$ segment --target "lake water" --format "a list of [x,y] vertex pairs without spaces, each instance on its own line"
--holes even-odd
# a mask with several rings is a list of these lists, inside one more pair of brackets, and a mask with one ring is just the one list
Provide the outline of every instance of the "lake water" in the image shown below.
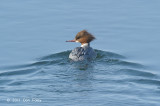
[[[160,1],[158,0],[84,0],[86,1],[78,0],[0,0],[0,51],[0,106],[20,106],[24,105],[51,106],[160,106],[160,101],[160,53]],[[93,62],[86,64],[78,62],[78,63],[71,62],[68,58],[69,53],[76,47],[81,45],[77,43],[67,43],[64,41],[73,39],[77,33],[85,28],[97,38],[91,44],[98,54],[97,58]]]

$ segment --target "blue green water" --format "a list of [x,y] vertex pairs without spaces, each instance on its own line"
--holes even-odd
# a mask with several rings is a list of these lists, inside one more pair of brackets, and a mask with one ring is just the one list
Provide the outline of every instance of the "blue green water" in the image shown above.
[[[159,35],[160,31],[160,1],[156,0],[102,0],[98,1],[94,0],[84,0],[86,1],[71,0],[67,1],[63,0],[0,0],[0,51],[0,106],[20,106],[24,105],[45,106],[160,106],[160,74],[159,70],[160,58],[160,39]],[[76,33],[84,29],[86,29],[96,37],[96,40],[91,43],[91,47],[95,49],[98,54],[97,58],[91,63],[72,62],[68,58],[69,53],[76,47],[81,45],[77,43],[67,43],[64,41],[73,39]]]
[[[36,105],[72,105],[120,105],[154,105],[158,104],[159,100],[159,96],[158,92],[160,84],[159,76],[148,70],[143,65],[136,63],[126,61],[124,56],[110,52],[106,52],[98,50],[95,51],[99,54],[98,55],[94,62],[89,63],[73,62],[68,59],[68,56],[71,51],[68,51],[49,55],[38,59],[33,63],[15,66],[3,67],[3,72],[2,69],[0,74],[1,80],[1,102],[4,104],[12,104],[19,105],[17,104]],[[33,97],[39,100],[38,102],[32,101]],[[21,99],[17,101],[17,99]]]

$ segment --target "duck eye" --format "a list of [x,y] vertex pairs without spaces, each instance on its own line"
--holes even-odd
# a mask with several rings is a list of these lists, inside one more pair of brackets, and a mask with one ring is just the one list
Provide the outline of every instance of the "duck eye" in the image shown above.
[[76,37],[76,39],[80,39],[80,37]]

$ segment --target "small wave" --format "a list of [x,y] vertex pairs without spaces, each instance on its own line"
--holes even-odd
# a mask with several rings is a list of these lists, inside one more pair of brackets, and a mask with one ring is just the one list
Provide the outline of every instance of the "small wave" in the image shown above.
[[39,58],[38,60],[41,60],[39,61],[44,60],[49,60],[62,59],[67,59],[69,55],[69,54],[71,51],[72,50],[67,50],[69,51],[66,51],[58,53],[53,54]]
[[140,70],[130,69],[121,69],[117,71],[116,72],[116,73],[122,75],[122,74],[135,76],[148,77],[152,78],[156,78],[156,75],[150,72],[146,72],[141,70],[140,72]]
[[3,76],[11,76],[20,75],[24,75],[29,74],[35,72],[35,69],[25,69],[23,70],[19,70],[6,72],[1,72],[0,74],[1,78]]
[[97,55],[96,59],[98,60],[102,59],[111,58],[115,58],[118,59],[116,58],[120,59],[124,59],[125,57],[119,54],[118,54],[111,52],[99,50],[96,49],[95,52],[96,50]]
[[160,81],[156,79],[133,79],[128,81],[131,82],[142,84],[153,85],[160,86]]
[[[37,61],[29,64],[20,65],[16,66],[10,66],[3,68],[0,69],[19,69],[32,67],[36,66],[34,67],[40,67],[53,65],[57,64],[55,65],[67,65],[68,63],[72,63],[74,62],[70,62],[68,57],[70,52],[72,51],[70,50],[62,52],[59,53],[51,54],[47,56],[42,57],[37,59]],[[116,65],[127,66],[140,68],[144,67],[143,65],[136,63],[126,61],[122,60],[126,58],[125,57],[121,55],[111,52],[108,52],[100,50],[94,50],[97,52],[97,56],[94,62],[98,62],[99,64]],[[78,64],[83,64],[81,63],[80,63]]]
[[[145,66],[141,65],[141,64],[128,61],[125,56],[120,55],[116,53],[108,52],[109,51],[96,50],[97,54],[97,58],[94,61],[86,63],[84,62],[75,62],[71,61],[68,57],[71,51],[66,51],[45,56],[39,58],[35,61],[28,64],[25,64],[0,68],[0,84],[1,92],[8,96],[8,97],[14,93],[20,95],[25,92],[33,97],[38,94],[44,97],[44,95],[48,94],[50,96],[51,93],[55,94],[60,93],[67,94],[68,96],[72,96],[76,93],[86,93],[91,93],[95,92],[96,94],[102,92],[103,94],[107,92],[109,94],[127,95],[136,96],[134,92],[141,90],[143,94],[148,92],[154,94],[159,90],[160,83],[158,75],[146,70]],[[156,89],[149,90],[154,87]]]
[[[55,68],[58,69],[62,68],[64,70],[94,70],[94,67],[99,67],[99,70],[101,70],[101,67],[102,66],[104,69],[112,69],[116,70],[118,66],[120,69],[123,69],[119,71],[120,74],[120,72],[131,74],[139,76],[144,74],[146,76],[153,76],[152,74],[146,73],[139,71],[135,71],[131,70],[130,72],[127,68],[140,68],[144,67],[143,65],[136,63],[124,61],[123,59],[125,59],[125,56],[120,55],[112,52],[110,52],[99,50],[95,50],[97,53],[97,58],[93,61],[89,63],[77,62],[70,61],[68,57],[71,50],[70,50],[62,52],[53,54],[52,54],[38,58],[37,61],[29,64],[27,64],[16,66],[11,66],[4,68],[6,71],[0,73],[0,76],[8,76],[21,75],[25,75],[29,74],[36,73],[37,76],[40,71],[41,73],[40,68],[44,68],[44,71],[47,71],[46,67],[49,67],[55,69]],[[7,70],[10,69],[10,71]],[[109,67],[111,68],[108,68]],[[125,71],[122,71],[123,70]]]
[[[144,67],[144,66],[138,63],[130,62],[123,60],[126,59],[125,56],[120,55],[112,52],[110,52],[99,50],[95,50],[97,53],[97,57],[94,62],[89,63],[75,62],[71,62],[68,58],[70,52],[71,52],[70,50],[62,52],[53,54],[52,54],[38,58],[37,61],[29,64],[14,66],[13,70],[7,71],[2,71],[0,74],[0,76],[8,76],[27,75],[41,75],[45,73],[39,74],[37,74],[42,72],[42,68],[43,70],[43,72],[47,72],[48,70],[52,70],[54,74],[54,71],[57,72],[56,70],[61,70],[69,72],[69,71],[73,70],[77,71],[78,70],[84,70],[82,71],[89,70],[87,71],[92,70],[99,71],[103,70],[104,72],[104,74],[109,72],[106,71],[115,72],[118,74],[123,74],[135,76],[150,77],[150,78],[155,77],[156,77],[156,75],[148,72],[141,71],[140,69]],[[14,68],[18,68],[16,69],[14,71]]]

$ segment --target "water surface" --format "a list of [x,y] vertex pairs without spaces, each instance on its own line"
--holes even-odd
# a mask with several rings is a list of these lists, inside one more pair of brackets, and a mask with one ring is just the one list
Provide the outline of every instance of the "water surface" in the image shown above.
[[[160,49],[158,45],[160,45],[159,29],[160,27],[160,1],[156,0],[103,0],[98,1],[94,0],[88,0],[84,1],[72,0],[67,1],[63,0],[13,0],[0,0],[0,24],[1,22],[0,31],[0,96],[0,103],[2,106],[9,105],[15,106],[28,105],[48,106],[52,105],[57,106],[61,105],[78,106],[88,106],[93,105],[108,106],[118,106],[116,105],[128,106],[132,105],[139,106],[159,106],[160,96],[159,98],[160,88],[159,70],[160,58]],[[77,43],[67,43],[64,41],[73,39],[76,33],[84,29],[86,29],[98,38],[90,44],[95,49],[98,54],[97,58],[92,63],[76,63],[72,62],[67,58],[72,49],[81,45]]]

